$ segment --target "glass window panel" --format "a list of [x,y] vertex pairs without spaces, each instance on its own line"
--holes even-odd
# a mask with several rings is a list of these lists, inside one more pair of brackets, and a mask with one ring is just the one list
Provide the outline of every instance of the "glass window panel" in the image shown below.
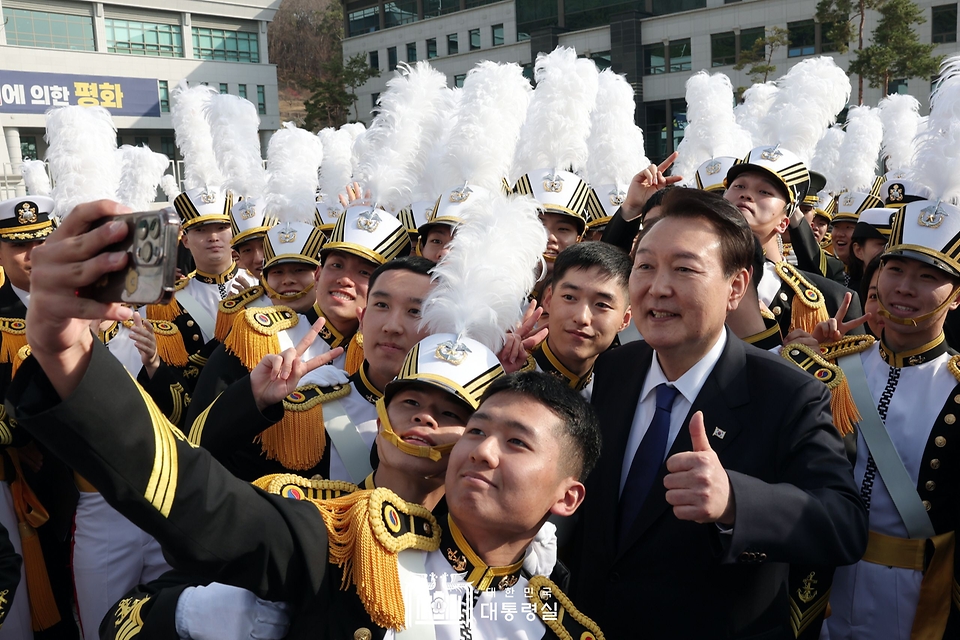
[[348,37],[365,33],[376,32],[379,28],[379,6],[375,6],[348,13]]
[[94,51],[92,16],[76,15],[76,16],[39,11],[4,8],[2,15],[6,30],[7,44],[15,46],[23,46]]
[[713,67],[736,64],[736,37],[733,31],[711,34],[711,58]]
[[238,32],[219,29],[199,28],[194,28],[193,32],[194,46],[194,56],[199,59],[232,61],[237,62],[259,62],[258,34],[246,32]]
[[750,51],[757,40],[765,38],[765,27],[758,27],[754,28],[746,29],[741,30],[740,39],[740,51],[745,52]]
[[815,54],[815,24],[813,19],[804,21],[792,22],[787,25],[789,36],[788,57],[796,57]]
[[390,47],[387,49],[388,55],[388,70],[392,71],[396,70],[398,62],[398,56],[397,47]]
[[426,40],[427,48],[427,58],[430,59],[438,57],[437,42],[436,38],[431,38]]
[[691,42],[689,38],[686,39],[671,41],[669,46],[670,48],[670,72],[678,72],[691,70],[692,61],[691,54]]
[[458,34],[454,33],[455,34],[448,34],[447,39],[448,48],[447,51],[448,55],[453,55],[459,53],[458,38]]
[[492,36],[493,46],[498,46],[504,44],[504,28],[503,24],[492,25]]
[[262,115],[266,114],[265,95],[265,87],[262,85],[258,85],[257,88],[258,112]]
[[481,48],[480,29],[474,29],[469,31],[470,46],[470,50],[477,50]]
[[957,41],[957,4],[951,4],[932,7],[931,34],[931,41],[934,43],[951,43]]
[[643,49],[644,65],[644,75],[652,75],[665,73],[666,69],[665,64],[665,48],[661,42],[656,44],[644,45]]
[[454,76],[454,85],[458,88],[462,88],[464,84],[465,80],[466,74],[459,74]]
[[406,45],[407,57],[407,62],[415,62],[417,59],[417,52],[416,43],[409,43]]

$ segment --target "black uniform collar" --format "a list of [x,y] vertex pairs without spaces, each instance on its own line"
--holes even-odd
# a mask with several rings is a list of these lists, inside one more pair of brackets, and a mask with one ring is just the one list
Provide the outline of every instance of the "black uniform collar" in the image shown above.
[[222,273],[218,274],[209,274],[196,269],[193,273],[192,271],[191,277],[200,282],[207,284],[225,284],[237,274],[239,268],[236,263],[231,263],[230,267]]
[[783,342],[780,327],[775,317],[771,318],[764,317],[765,330],[742,339],[747,343],[764,350],[769,350],[775,347],[783,346]]
[[552,375],[562,380],[571,388],[577,391],[583,390],[592,380],[593,372],[593,366],[591,366],[587,373],[581,377],[577,376],[564,366],[550,349],[546,339],[533,351],[533,357],[542,371]]
[[325,323],[318,336],[328,344],[331,349],[343,346],[352,338],[352,334],[349,336],[342,334],[338,331],[324,314],[316,302],[311,309],[307,312],[306,316],[312,325],[320,318],[325,318]]
[[120,326],[119,322],[114,321],[108,329],[104,330],[98,332],[98,336],[102,343],[106,345],[118,334]]
[[371,404],[375,404],[383,395],[368,379],[366,371],[369,365],[367,361],[364,361],[358,371],[349,378],[355,389]]
[[880,356],[889,366],[897,368],[919,365],[931,361],[948,352],[948,346],[945,340],[945,335],[941,332],[937,338],[917,348],[897,353],[886,346],[882,338],[879,342]]
[[515,585],[519,579],[523,564],[523,559],[511,565],[496,567],[487,566],[471,548],[449,515],[447,519],[447,527],[443,528],[440,545],[440,550],[455,572],[464,575],[464,580],[480,591],[493,590],[504,590]]

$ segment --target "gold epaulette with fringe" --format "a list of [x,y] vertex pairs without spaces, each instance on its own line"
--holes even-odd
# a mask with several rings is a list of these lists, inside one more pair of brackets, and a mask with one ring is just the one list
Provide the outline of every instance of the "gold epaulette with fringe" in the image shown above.
[[812,375],[817,379],[824,383],[831,392],[831,408],[834,424],[842,436],[853,432],[853,425],[861,419],[844,374],[840,367],[826,359],[820,349],[810,347],[800,343],[794,343],[784,346],[781,352],[782,357]]
[[876,340],[873,336],[867,335],[854,335],[850,336],[845,336],[835,342],[821,343],[819,348],[820,354],[824,359],[834,362],[839,358],[844,356],[862,352],[869,348],[874,344]]
[[951,357],[947,365],[948,369],[953,376],[960,382],[960,354]]
[[[158,355],[163,362],[169,365],[181,368],[187,365],[189,356],[187,352],[179,329],[173,322],[148,318],[143,319],[151,324],[156,339]],[[128,329],[133,326],[133,320],[128,320],[123,323]]]
[[21,365],[31,354],[31,347],[27,344],[20,348],[17,353],[12,364],[12,372],[11,376],[15,375]]
[[286,498],[300,500],[330,500],[359,490],[358,486],[349,482],[323,479],[318,476],[310,479],[293,474],[271,474],[262,477],[252,483],[266,492]]
[[25,320],[21,318],[8,318],[0,317],[0,363],[15,363],[17,354],[21,348],[27,345]]
[[829,319],[823,294],[794,267],[784,260],[776,264],[777,271],[781,278],[795,293],[794,299],[791,310],[791,330],[797,328],[812,334],[818,323]]
[[604,640],[604,636],[598,625],[591,619],[579,611],[570,600],[555,583],[545,576],[538,575],[530,578],[527,593],[528,600],[534,605],[536,613],[544,623],[559,638],[565,640]]
[[345,370],[348,375],[354,375],[361,367],[365,357],[364,353],[362,333],[358,330],[349,341],[345,351]]
[[[176,300],[175,294],[168,303],[160,305],[154,304],[146,306],[146,316],[151,319],[172,322],[178,317],[185,313],[184,309]],[[175,283],[174,287],[176,292],[181,290],[189,284],[190,278],[182,278]]]
[[261,297],[264,293],[264,287],[257,285],[246,289],[236,294],[227,297],[219,303],[214,332],[214,336],[219,342],[223,343],[233,325],[237,313],[245,308],[249,303]]
[[355,585],[358,594],[373,622],[381,627],[402,630],[405,626],[405,609],[399,579],[397,554],[406,549],[434,551],[439,548],[441,531],[432,513],[421,505],[406,502],[387,489],[379,488],[371,490],[362,490],[331,500],[313,501],[326,523],[329,545],[329,561],[343,569],[342,590]]
[[343,398],[351,392],[350,384],[325,387],[309,384],[299,388],[283,399],[284,412],[283,418],[258,436],[262,449],[268,460],[278,460],[286,469],[305,470],[313,468],[321,461],[326,445],[326,437],[322,406],[323,403]]
[[246,308],[242,314],[238,314],[231,330],[223,343],[228,352],[235,354],[246,368],[251,371],[266,355],[280,353],[280,343],[277,334],[281,331],[296,326],[299,321],[298,314],[286,306]]

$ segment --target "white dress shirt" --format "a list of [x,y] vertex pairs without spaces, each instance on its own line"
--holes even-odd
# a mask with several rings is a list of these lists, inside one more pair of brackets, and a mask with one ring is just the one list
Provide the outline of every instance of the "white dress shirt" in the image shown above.
[[677,389],[679,393],[674,401],[671,412],[669,433],[663,456],[665,458],[684,423],[686,416],[708,377],[713,370],[726,344],[727,337],[725,328],[716,343],[698,362],[675,381],[670,382],[662,370],[655,351],[640,395],[624,454],[620,483],[621,494],[639,445],[647,431],[656,411],[656,388],[661,382]]

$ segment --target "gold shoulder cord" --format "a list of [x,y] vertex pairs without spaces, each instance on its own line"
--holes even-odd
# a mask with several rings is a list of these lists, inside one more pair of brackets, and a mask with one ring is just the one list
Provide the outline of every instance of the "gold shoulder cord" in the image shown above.
[[[556,634],[560,640],[604,640],[604,635],[596,623],[577,609],[570,600],[555,583],[545,576],[537,575],[529,579],[528,598],[534,606],[537,614],[548,628]],[[559,609],[551,609],[548,605],[551,600],[555,600],[559,604]],[[574,636],[571,630],[579,635]]]
[[236,355],[250,372],[267,354],[280,354],[280,342],[277,334],[298,324],[299,316],[289,308],[284,306],[245,309],[234,323],[232,329],[226,337],[224,344],[227,351]]
[[26,332],[26,324],[24,320],[19,318],[0,318],[0,363],[5,363],[16,364],[16,356],[20,349],[27,345]]
[[781,354],[783,358],[811,374],[826,385],[831,392],[831,408],[834,424],[842,436],[853,432],[853,424],[859,422],[861,418],[844,373],[838,365],[828,361],[823,352],[825,348],[816,349],[800,343],[792,343],[783,347]]

